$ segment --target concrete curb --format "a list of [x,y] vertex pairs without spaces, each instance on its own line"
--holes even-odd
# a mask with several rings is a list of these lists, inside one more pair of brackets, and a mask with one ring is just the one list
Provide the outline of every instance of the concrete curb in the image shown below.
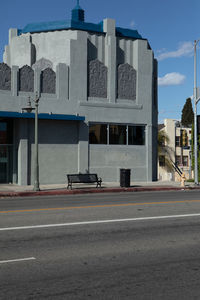
[[87,188],[70,190],[64,189],[46,190],[36,191],[4,191],[0,192],[0,197],[22,197],[37,196],[66,195],[81,194],[102,193],[112,193],[133,192],[141,192],[160,191],[191,190],[200,190],[200,187],[194,187],[188,186],[184,187],[162,186],[158,186],[150,187],[152,186],[148,186],[144,187],[130,187],[126,188],[122,187],[112,188]]

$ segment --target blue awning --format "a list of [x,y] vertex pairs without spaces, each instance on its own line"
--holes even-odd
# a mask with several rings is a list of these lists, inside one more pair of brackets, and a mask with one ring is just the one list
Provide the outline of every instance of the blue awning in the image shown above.
[[[56,114],[50,113],[39,113],[38,115],[38,119],[51,120],[59,120],[76,121],[84,121],[85,119],[85,117],[84,116],[74,115]],[[35,118],[35,114],[33,113],[22,113],[16,112],[0,111],[0,117],[7,118],[20,118],[31,119]]]

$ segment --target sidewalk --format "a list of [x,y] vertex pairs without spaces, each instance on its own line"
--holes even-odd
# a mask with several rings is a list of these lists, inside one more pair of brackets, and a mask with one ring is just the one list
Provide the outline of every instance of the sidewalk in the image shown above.
[[25,196],[60,195],[78,194],[95,193],[128,192],[151,191],[156,191],[179,190],[183,190],[200,189],[200,186],[195,186],[194,183],[190,183],[186,182],[185,187],[181,187],[179,182],[167,181],[157,181],[155,182],[132,182],[130,187],[126,188],[122,187],[121,188],[119,183],[113,182],[102,183],[102,188],[96,188],[95,185],[79,184],[75,184],[72,190],[67,190],[67,184],[60,184],[40,185],[40,191],[37,192],[33,191],[33,186],[21,186],[14,184],[0,184],[0,197],[17,197]]

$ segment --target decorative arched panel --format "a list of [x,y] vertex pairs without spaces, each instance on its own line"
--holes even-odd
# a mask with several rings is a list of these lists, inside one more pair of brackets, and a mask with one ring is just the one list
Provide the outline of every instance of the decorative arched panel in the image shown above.
[[96,59],[89,62],[88,71],[88,96],[90,97],[94,97],[107,98],[107,67],[97,59]]
[[11,90],[11,69],[8,65],[4,63],[0,63],[0,90]]
[[56,90],[56,75],[54,71],[50,68],[48,68],[43,71],[42,70],[41,77],[41,91],[42,93],[46,93],[55,94]]
[[43,71],[44,70],[48,68],[52,68],[53,67],[53,63],[49,60],[44,58],[42,58],[38,60],[32,65],[33,70],[34,69],[36,69],[37,68]]
[[29,92],[33,92],[34,90],[34,72],[32,68],[30,66],[26,65],[19,70],[19,91]]
[[118,66],[118,98],[121,99],[126,99],[135,100],[136,98],[136,70],[130,65],[126,63],[127,64],[122,64]]

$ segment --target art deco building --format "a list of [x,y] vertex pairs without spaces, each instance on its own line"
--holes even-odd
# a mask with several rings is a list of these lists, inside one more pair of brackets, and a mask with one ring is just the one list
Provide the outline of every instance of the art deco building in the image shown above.
[[78,5],[72,11],[71,20],[28,24],[22,29],[9,29],[9,44],[5,46],[4,63],[0,64],[0,182],[16,182],[21,185],[33,184],[34,130],[34,114],[23,113],[22,108],[26,106],[28,97],[35,100],[35,93],[39,93],[39,151],[40,183],[65,183],[67,173],[75,173],[96,172],[104,182],[108,181],[119,182],[120,168],[131,168],[131,181],[148,181],[157,180],[157,63],[147,39],[142,37],[137,31],[117,27],[114,19],[105,19],[97,24],[85,22],[84,10]]

